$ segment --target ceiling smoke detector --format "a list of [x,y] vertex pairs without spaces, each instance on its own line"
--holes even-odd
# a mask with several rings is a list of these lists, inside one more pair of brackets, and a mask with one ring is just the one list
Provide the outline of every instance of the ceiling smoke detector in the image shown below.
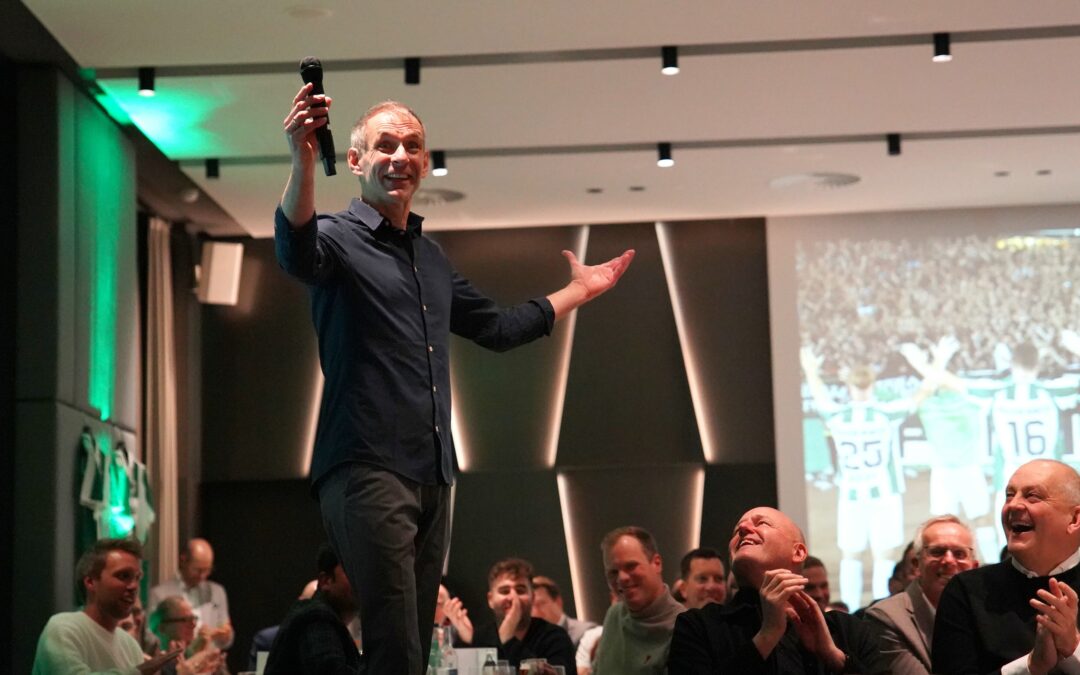
[[861,180],[859,176],[850,174],[826,172],[815,172],[811,173],[794,174],[773,179],[769,183],[771,188],[780,190],[793,188],[830,189],[843,188],[857,183]]
[[442,205],[463,200],[465,197],[464,193],[446,189],[432,188],[434,189],[421,189],[416,192],[413,197],[413,202],[419,205],[427,207]]

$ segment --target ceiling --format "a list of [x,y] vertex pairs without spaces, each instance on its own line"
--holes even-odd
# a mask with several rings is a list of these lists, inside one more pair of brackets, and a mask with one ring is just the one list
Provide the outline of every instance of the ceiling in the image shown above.
[[[343,163],[349,124],[370,105],[386,98],[403,100],[417,110],[427,126],[429,149],[445,149],[450,175],[428,178],[424,187],[463,192],[462,201],[415,206],[431,229],[448,229],[1075,202],[1080,184],[1080,3],[1070,0],[1018,3],[1012,0],[802,0],[798,2],[714,0],[468,0],[379,3],[333,0],[186,0],[166,4],[141,0],[23,0],[80,66],[92,69],[100,87],[149,138],[253,237],[272,236],[272,214],[289,168],[281,123],[300,84],[297,65],[305,55],[319,56],[324,66],[339,159],[337,177],[316,179],[319,210],[339,210],[359,189]],[[804,183],[772,188],[773,179],[808,172],[837,172],[861,177],[853,186],[824,188]],[[157,67],[157,97],[136,96],[136,68]],[[671,77],[660,74],[660,46],[679,45],[681,73]],[[932,63],[932,33],[951,32],[953,61]],[[421,84],[404,85],[405,57],[421,57]],[[675,167],[657,168],[657,142],[673,143]],[[884,134],[902,133],[902,154],[889,157]],[[220,157],[221,178],[206,179],[203,160]]]

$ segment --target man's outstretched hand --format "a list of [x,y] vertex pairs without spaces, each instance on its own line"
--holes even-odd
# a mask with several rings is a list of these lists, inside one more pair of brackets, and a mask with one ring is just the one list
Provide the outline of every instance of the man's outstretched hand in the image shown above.
[[635,255],[635,251],[631,249],[626,251],[621,255],[601,264],[595,265],[585,265],[581,263],[573,252],[568,250],[563,250],[562,254],[568,261],[571,267],[571,284],[578,284],[586,291],[585,301],[590,300],[613,287],[629,266]]
[[634,258],[635,251],[631,248],[621,255],[601,264],[595,265],[583,265],[572,251],[565,250],[561,252],[571,266],[571,280],[565,287],[548,296],[554,310],[556,319],[561,319],[580,306],[614,287]]

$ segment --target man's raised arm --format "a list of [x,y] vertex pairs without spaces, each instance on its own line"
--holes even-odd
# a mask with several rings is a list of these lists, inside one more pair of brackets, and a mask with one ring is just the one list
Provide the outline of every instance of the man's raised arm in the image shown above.
[[328,109],[332,101],[328,96],[310,94],[313,84],[309,83],[303,86],[293,100],[292,108],[283,123],[291,155],[291,171],[281,199],[281,208],[292,227],[297,228],[307,224],[315,213],[314,175],[318,151],[318,145],[314,131],[328,124]]

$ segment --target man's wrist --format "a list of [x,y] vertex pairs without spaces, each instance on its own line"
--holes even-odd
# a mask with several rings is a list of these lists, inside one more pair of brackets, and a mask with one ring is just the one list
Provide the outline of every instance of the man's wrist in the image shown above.
[[778,631],[773,628],[770,628],[763,625],[761,629],[753,636],[752,641],[763,659],[767,659],[776,646],[779,642],[783,634],[783,630]]
[[829,670],[834,673],[843,673],[847,672],[850,659],[848,655],[834,645],[829,654],[824,660]]

